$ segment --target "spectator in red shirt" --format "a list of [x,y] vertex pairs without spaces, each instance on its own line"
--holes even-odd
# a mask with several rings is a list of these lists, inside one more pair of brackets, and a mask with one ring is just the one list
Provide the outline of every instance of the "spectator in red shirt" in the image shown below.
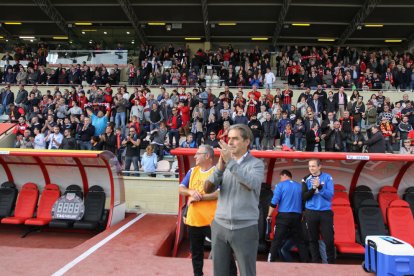
[[291,104],[293,95],[293,91],[289,89],[289,85],[287,84],[284,85],[284,90],[283,90],[281,95],[282,105],[282,110],[288,112],[286,113],[290,113],[291,109]]
[[25,130],[28,129],[29,129],[29,127],[24,118],[25,117],[19,117],[18,122],[18,123],[15,127],[13,131],[13,134],[18,135],[24,135]]
[[190,108],[186,105],[185,105],[184,101],[180,101],[178,108],[179,111],[181,116],[183,129],[186,136],[188,135],[189,131],[190,112]]
[[411,140],[411,145],[413,145],[414,147],[414,129],[410,131],[409,132],[407,138],[407,139]]
[[249,96],[254,95],[254,99],[255,101],[259,101],[261,95],[260,91],[257,91],[257,87],[258,86],[254,85],[252,87],[253,90],[248,93],[247,98],[250,99],[252,98]]
[[175,107],[173,107],[172,110],[172,115],[167,121],[167,125],[169,128],[169,141],[170,145],[173,145],[173,136],[175,140],[175,147],[178,148],[179,146],[179,137],[180,139],[179,130],[182,125],[182,121],[181,117],[178,113],[178,109]]
[[89,103],[88,102],[88,100],[86,96],[85,97],[85,93],[82,89],[81,91],[80,89],[79,94],[78,100],[80,108],[83,110],[85,109],[85,104]]

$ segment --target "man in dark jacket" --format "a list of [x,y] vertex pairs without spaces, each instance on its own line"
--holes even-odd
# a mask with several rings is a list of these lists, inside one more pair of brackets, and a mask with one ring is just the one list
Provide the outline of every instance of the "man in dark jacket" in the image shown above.
[[92,145],[91,144],[91,139],[95,132],[95,128],[91,123],[91,119],[88,117],[84,117],[84,122],[79,124],[78,126],[77,133],[79,136],[79,148],[82,150],[91,150]]
[[338,92],[334,94],[334,99],[338,105],[339,113],[337,116],[337,118],[342,117],[345,110],[347,106],[348,102],[347,96],[345,92],[344,91],[344,87],[340,87],[339,91]]
[[372,133],[372,137],[363,143],[363,144],[368,146],[368,152],[371,153],[385,153],[385,142],[384,138],[382,134],[379,130],[379,128],[377,125],[373,125],[371,129]]
[[341,126],[339,121],[335,121],[333,125],[333,129],[328,131],[325,138],[326,143],[325,145],[326,151],[333,152],[342,152],[343,150],[343,142],[345,141],[344,136],[341,130],[340,131],[340,126]]
[[0,114],[1,116],[4,112],[4,110],[7,114],[8,110],[8,106],[12,103],[14,103],[14,92],[13,94],[10,90],[10,86],[9,86],[4,89],[2,89],[2,93],[0,95]]
[[216,133],[212,132],[211,133],[210,131],[209,136],[206,141],[205,144],[209,145],[214,148],[218,148],[220,147],[219,145],[219,141],[216,137]]
[[269,150],[273,149],[274,140],[276,136],[276,127],[274,122],[271,118],[271,116],[268,112],[266,115],[266,119],[262,124],[263,135],[262,144],[262,149],[265,150]]
[[64,137],[61,144],[60,143],[59,149],[68,150],[74,150],[77,148],[77,144],[75,138],[72,137],[71,133],[71,129],[68,128],[64,130]]
[[249,128],[251,129],[253,134],[254,140],[252,143],[252,148],[254,145],[256,149],[259,150],[261,149],[260,143],[262,128],[262,126],[259,120],[257,120],[257,116],[255,115],[256,114],[252,115],[250,122],[248,124]]
[[348,137],[347,142],[347,147],[350,152],[362,152],[363,142],[366,140],[360,131],[360,127],[355,125],[353,133]]
[[116,153],[117,145],[117,138],[114,132],[113,127],[112,125],[108,125],[106,128],[105,133],[100,135],[100,137],[103,143],[103,149],[106,150],[113,152],[114,154]]

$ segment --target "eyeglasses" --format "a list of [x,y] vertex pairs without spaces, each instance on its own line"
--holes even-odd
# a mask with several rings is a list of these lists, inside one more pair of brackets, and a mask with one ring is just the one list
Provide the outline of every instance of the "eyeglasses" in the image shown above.
[[194,155],[197,155],[208,154],[205,152],[201,152],[203,153],[197,153]]

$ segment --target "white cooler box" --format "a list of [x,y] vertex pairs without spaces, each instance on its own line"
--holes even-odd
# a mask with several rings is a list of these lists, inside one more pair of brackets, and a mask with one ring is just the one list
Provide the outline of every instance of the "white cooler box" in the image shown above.
[[363,266],[366,271],[371,272],[376,272],[377,275],[397,276],[414,275],[414,248],[409,244],[396,238],[389,236],[367,236],[365,242],[365,260]]

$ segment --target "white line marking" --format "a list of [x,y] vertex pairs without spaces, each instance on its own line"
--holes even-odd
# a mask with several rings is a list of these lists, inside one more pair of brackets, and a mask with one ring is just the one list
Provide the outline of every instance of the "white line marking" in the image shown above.
[[79,256],[51,275],[54,276],[59,276],[63,275],[72,268],[80,262],[82,261],[101,247],[107,243],[122,232],[145,216],[145,213],[143,213],[120,228],[104,239],[96,244]]

